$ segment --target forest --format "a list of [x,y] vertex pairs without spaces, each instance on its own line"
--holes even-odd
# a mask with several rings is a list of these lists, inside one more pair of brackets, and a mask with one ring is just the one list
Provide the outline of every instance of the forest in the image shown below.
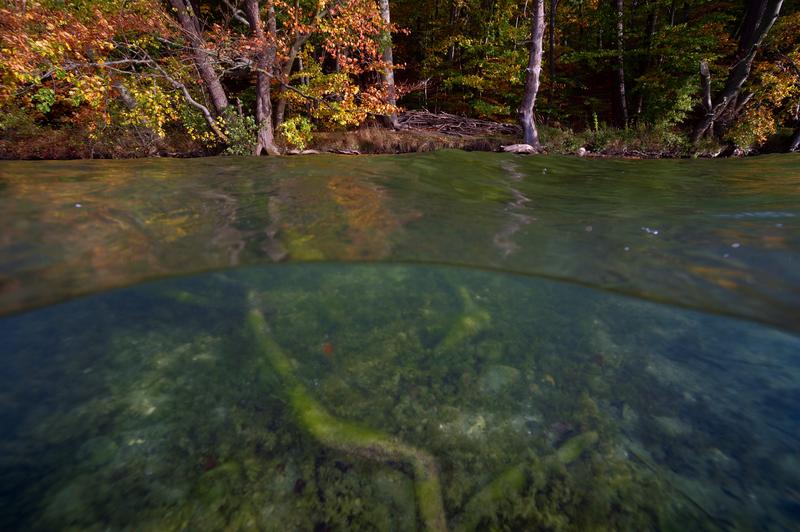
[[537,151],[659,157],[733,155],[800,150],[800,4],[792,0],[329,0],[0,0],[0,159],[284,154],[316,149],[349,153],[419,151],[444,147],[488,149],[524,141]]

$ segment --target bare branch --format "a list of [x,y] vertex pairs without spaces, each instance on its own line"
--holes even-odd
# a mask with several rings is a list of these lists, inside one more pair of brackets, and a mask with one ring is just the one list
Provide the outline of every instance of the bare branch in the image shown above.
[[245,13],[235,5],[229,0],[222,0],[225,4],[231,11],[233,18],[246,26],[249,26],[249,22],[246,18]]
[[734,113],[734,117],[738,116],[743,110],[753,97],[755,93],[749,92],[736,107]]
[[183,93],[184,98],[189,104],[198,109],[202,113],[207,124],[217,137],[225,143],[228,139],[224,132],[219,128],[210,111],[206,106],[196,101],[191,95],[185,85],[171,76],[158,64],[153,61],[153,66],[157,69],[166,80]]

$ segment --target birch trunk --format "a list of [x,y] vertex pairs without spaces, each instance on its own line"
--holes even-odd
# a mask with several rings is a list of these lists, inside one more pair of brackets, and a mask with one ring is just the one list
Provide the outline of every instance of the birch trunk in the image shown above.
[[792,137],[790,141],[789,150],[791,152],[796,152],[800,151],[800,124],[795,129]]
[[627,127],[628,123],[628,116],[625,81],[624,64],[624,7],[623,0],[615,0],[616,10],[617,65],[617,95],[617,105],[619,113],[619,122],[622,127]]
[[526,72],[525,93],[519,111],[519,118],[523,131],[524,143],[528,144],[537,149],[541,147],[536,126],[534,112],[536,99],[539,87],[542,62],[542,44],[545,26],[544,0],[534,0],[533,4],[532,29],[531,33],[532,38],[529,62]]
[[[396,106],[396,92],[393,65],[393,55],[391,33],[389,27],[391,23],[389,0],[380,0],[380,8],[382,20],[385,27],[382,37],[384,70],[383,73],[383,81],[386,87],[387,93],[387,102],[389,105]],[[397,112],[393,112],[385,118],[389,125],[395,129],[399,128],[397,116]]]

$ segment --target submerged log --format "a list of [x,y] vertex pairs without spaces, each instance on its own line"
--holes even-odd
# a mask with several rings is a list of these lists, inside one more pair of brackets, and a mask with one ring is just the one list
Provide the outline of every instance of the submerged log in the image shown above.
[[554,455],[548,456],[541,462],[537,464],[525,462],[512,466],[479,491],[470,499],[465,508],[465,512],[460,516],[457,529],[474,530],[478,529],[482,519],[490,517],[493,510],[506,498],[522,491],[528,483],[533,469],[543,470],[555,464],[568,465],[576,460],[596,444],[598,440],[598,433],[594,431],[589,431],[573,437],[561,445]]
[[251,309],[247,318],[248,328],[264,358],[260,365],[261,371],[267,378],[275,374],[280,378],[295,419],[307,432],[323,445],[340,451],[376,461],[405,463],[412,466],[418,510],[421,521],[427,530],[445,532],[447,528],[440,487],[438,468],[434,457],[425,451],[406,444],[393,436],[334,417],[313,397],[295,375],[289,358],[273,338],[263,314],[252,305],[255,296],[250,293]]
[[453,325],[437,347],[437,351],[447,351],[473,338],[485,330],[489,325],[491,321],[491,317],[489,313],[478,307],[472,299],[468,291],[465,287],[459,287],[458,291],[463,303],[463,312],[456,320]]

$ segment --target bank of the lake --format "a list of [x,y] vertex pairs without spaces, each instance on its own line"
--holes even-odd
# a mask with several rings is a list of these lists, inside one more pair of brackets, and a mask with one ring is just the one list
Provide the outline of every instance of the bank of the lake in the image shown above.
[[[446,114],[432,115],[428,113],[410,111],[404,116],[429,115],[435,117],[424,124],[410,120],[398,129],[386,128],[375,120],[355,129],[311,131],[298,145],[279,137],[279,147],[287,154],[322,152],[352,154],[393,154],[429,152],[444,149],[458,149],[468,151],[501,151],[502,147],[520,142],[521,133],[514,124]],[[247,153],[247,146],[227,147],[203,144],[193,139],[181,128],[166,129],[164,136],[160,137],[145,129],[129,128],[115,128],[97,133],[69,125],[58,128],[27,123],[0,129],[0,159],[11,160],[127,159],[149,157],[201,157]],[[557,124],[540,126],[542,153],[556,155],[578,155],[592,157],[617,157],[642,159],[735,157],[786,152],[792,130],[781,130],[759,149],[747,149],[707,139],[696,145],[689,141],[688,132],[667,128],[637,125],[622,129],[599,124],[577,132]]]

